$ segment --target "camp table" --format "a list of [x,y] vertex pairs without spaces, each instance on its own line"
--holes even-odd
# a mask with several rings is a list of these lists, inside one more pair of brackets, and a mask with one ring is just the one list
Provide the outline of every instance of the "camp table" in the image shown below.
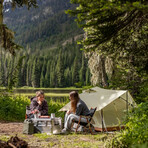
[[32,120],[34,124],[35,130],[36,128],[39,132],[44,133],[53,134],[57,134],[61,132],[62,126],[62,119],[60,118],[32,118]]

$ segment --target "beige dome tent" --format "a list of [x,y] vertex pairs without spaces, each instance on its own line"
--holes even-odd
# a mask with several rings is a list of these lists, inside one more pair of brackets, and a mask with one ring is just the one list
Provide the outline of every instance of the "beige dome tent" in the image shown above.
[[[104,89],[97,87],[95,87],[88,90],[86,90],[82,93],[80,94],[80,98],[86,103],[89,108],[93,108],[97,107],[96,113],[94,115],[93,120],[93,124],[96,130],[100,131],[104,130],[105,131],[113,130],[117,130],[120,128],[122,128],[122,122],[125,116],[125,115],[129,109],[130,109],[137,105],[136,104],[129,92],[126,90],[112,90]],[[59,110],[62,111],[67,111],[69,108],[70,110],[70,103],[69,103],[64,106],[64,107]]]

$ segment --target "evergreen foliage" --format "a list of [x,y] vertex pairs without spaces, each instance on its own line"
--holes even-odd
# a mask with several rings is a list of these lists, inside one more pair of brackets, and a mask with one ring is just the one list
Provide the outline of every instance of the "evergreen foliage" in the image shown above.
[[[4,66],[5,67],[4,71],[0,71],[0,78],[1,82],[4,80],[5,83],[1,83],[0,85],[1,86],[9,86],[10,89],[12,86],[19,87],[25,86],[34,87],[46,87],[44,88],[53,87],[66,87],[75,86],[75,83],[77,83],[81,80],[79,78],[83,79],[84,83],[80,85],[83,86],[86,84],[90,84],[90,76],[87,83],[86,80],[86,71],[83,71],[83,76],[81,72],[84,67],[84,60],[84,55],[83,51],[80,51],[80,46],[79,46],[75,44],[66,44],[68,45],[58,47],[52,50],[44,50],[40,55],[38,49],[33,55],[28,53],[24,51],[20,51],[17,56],[14,57],[4,52],[0,58],[0,67],[2,70]],[[3,79],[3,76],[4,72],[7,79]],[[76,53],[80,57],[83,57],[83,58],[77,58]],[[4,55],[7,55],[4,61],[3,59]],[[88,59],[85,59],[86,63]],[[85,66],[87,67],[87,63]]]
[[4,49],[9,51],[10,53],[14,55],[15,54],[15,50],[17,49],[21,49],[21,47],[17,44],[14,42],[14,32],[7,27],[3,22],[3,15],[4,9],[3,11],[4,7],[4,1],[6,6],[7,1],[9,4],[10,2],[13,9],[17,7],[23,7],[21,6],[25,5],[29,8],[28,9],[33,6],[34,7],[36,7],[36,0],[13,0],[8,2],[8,1],[1,0],[0,3],[0,48],[4,48]]
[[113,0],[109,1],[95,0],[71,0],[71,3],[77,4],[77,7],[72,10],[67,10],[67,13],[77,17],[77,21],[80,27],[82,27],[85,32],[85,36],[79,43],[83,45],[83,49],[88,52],[97,51],[100,55],[107,56],[113,60],[114,66],[113,75],[109,81],[109,87],[116,89],[127,89],[132,91],[135,96],[139,95],[141,87],[147,80],[148,68],[147,70],[148,64],[147,40],[148,38],[148,23],[147,19],[148,15],[148,1],[144,0],[134,0],[130,1],[126,0],[125,1],[119,0],[120,1]]
[[80,82],[79,81],[79,72],[78,65],[79,67],[78,62],[78,57],[76,56],[74,60],[73,72],[72,70],[73,74],[72,72],[72,80],[73,84],[76,83]]
[[57,79],[58,87],[64,87],[64,70],[63,59],[65,58],[61,57],[62,53],[62,49],[60,49],[59,55],[57,63]]

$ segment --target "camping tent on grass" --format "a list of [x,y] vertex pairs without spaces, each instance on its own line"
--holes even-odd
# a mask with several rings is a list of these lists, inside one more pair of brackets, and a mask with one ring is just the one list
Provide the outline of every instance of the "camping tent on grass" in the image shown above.
[[[123,127],[122,122],[125,116],[129,109],[130,109],[137,105],[136,104],[129,92],[126,90],[112,90],[104,89],[97,87],[95,87],[88,90],[86,90],[82,93],[80,94],[80,98],[86,103],[89,108],[93,108],[97,107],[97,109],[94,115],[93,120],[93,124],[95,128],[95,130],[100,131],[109,131],[118,130]],[[70,109],[70,101],[69,103],[64,106],[64,107],[59,110],[61,111],[68,111],[66,110]]]

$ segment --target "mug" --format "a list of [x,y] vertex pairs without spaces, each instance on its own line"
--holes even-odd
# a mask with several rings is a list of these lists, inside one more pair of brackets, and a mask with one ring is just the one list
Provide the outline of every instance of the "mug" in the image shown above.
[[42,116],[41,115],[41,112],[38,112],[38,117]]
[[34,114],[34,118],[36,119],[37,118],[37,114]]
[[51,118],[55,118],[55,113],[51,113]]

